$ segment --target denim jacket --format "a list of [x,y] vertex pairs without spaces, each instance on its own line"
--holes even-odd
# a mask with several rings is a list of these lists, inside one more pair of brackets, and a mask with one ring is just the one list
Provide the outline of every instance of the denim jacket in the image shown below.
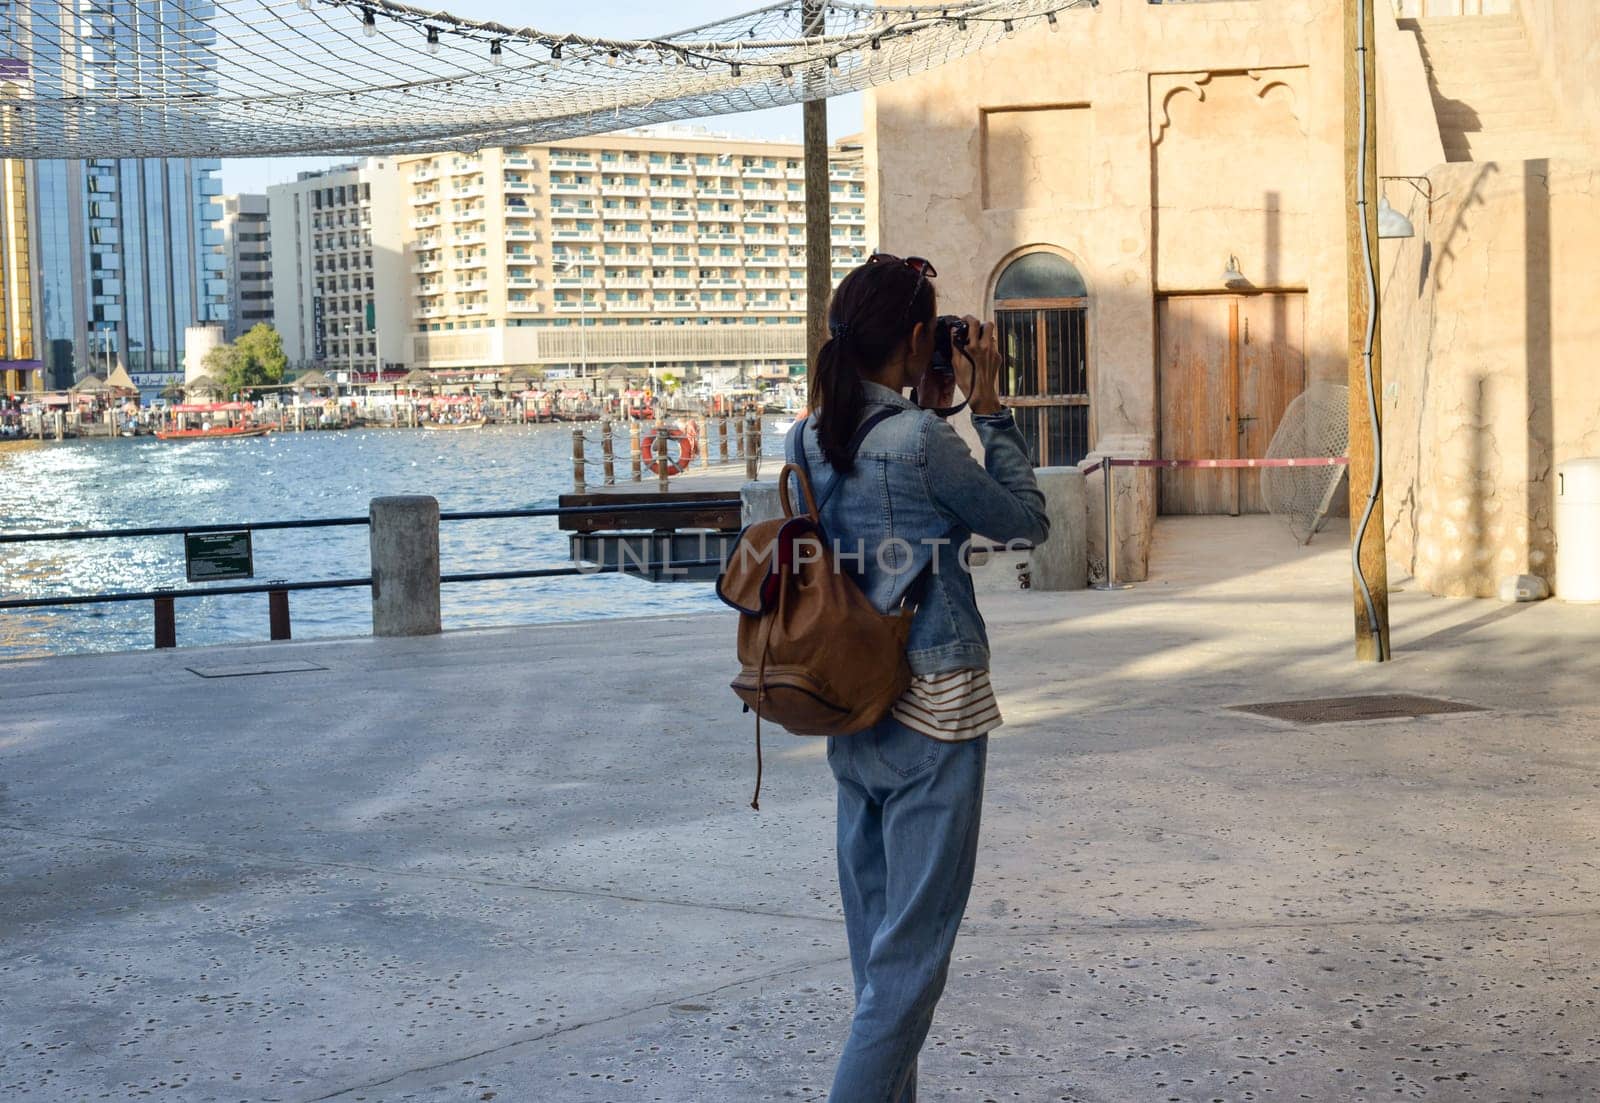
[[913,674],[934,674],[966,668],[988,669],[989,642],[963,552],[974,534],[999,542],[1042,543],[1050,528],[1023,438],[1009,412],[972,418],[986,454],[980,466],[956,431],[936,414],[921,409],[894,390],[866,381],[867,403],[862,420],[887,406],[900,412],[874,426],[863,440],[852,471],[829,490],[837,477],[820,450],[813,419],[805,418],[787,435],[785,456],[794,463],[803,439],[814,491],[822,505],[822,523],[840,569],[850,571],[878,610],[889,613],[916,585],[918,606],[906,648]]

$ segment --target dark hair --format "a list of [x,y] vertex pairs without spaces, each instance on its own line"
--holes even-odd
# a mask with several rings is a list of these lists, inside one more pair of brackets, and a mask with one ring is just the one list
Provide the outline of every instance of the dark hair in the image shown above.
[[863,375],[878,371],[918,323],[932,322],[935,312],[935,294],[930,280],[902,262],[886,260],[864,264],[846,275],[832,296],[828,316],[831,337],[819,350],[809,379],[808,408],[816,426],[820,445],[831,467],[842,473],[853,469],[853,461],[846,451],[862,416],[865,403]]

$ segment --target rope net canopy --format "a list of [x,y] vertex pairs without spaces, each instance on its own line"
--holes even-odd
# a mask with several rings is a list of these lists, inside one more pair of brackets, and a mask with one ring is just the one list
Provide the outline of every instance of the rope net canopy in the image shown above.
[[538,143],[655,123],[789,105],[843,94],[908,76],[973,52],[1033,23],[1058,29],[1058,15],[1098,0],[975,0],[934,6],[894,7],[834,0],[790,0],[658,39],[613,40],[478,22],[380,0],[14,0],[4,7],[5,35],[0,47],[0,156],[13,158],[260,156],[309,153],[370,154]]

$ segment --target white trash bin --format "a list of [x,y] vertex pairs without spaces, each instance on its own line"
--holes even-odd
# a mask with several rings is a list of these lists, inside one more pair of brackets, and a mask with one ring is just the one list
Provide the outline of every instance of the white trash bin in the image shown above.
[[1600,458],[1584,458],[1569,461],[1557,467],[1555,519],[1557,550],[1555,592],[1557,597],[1570,602],[1600,602]]

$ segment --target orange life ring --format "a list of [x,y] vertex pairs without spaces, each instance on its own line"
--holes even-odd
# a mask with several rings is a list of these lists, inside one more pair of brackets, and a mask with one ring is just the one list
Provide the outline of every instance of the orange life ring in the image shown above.
[[[679,455],[674,459],[671,454],[670,443],[666,462],[668,476],[680,474],[687,470],[695,454],[695,444],[693,439],[681,429],[673,427],[662,430],[668,442],[677,442],[679,446]],[[661,461],[656,454],[657,431],[652,427],[641,440],[640,450],[643,463],[653,474],[659,475]]]

